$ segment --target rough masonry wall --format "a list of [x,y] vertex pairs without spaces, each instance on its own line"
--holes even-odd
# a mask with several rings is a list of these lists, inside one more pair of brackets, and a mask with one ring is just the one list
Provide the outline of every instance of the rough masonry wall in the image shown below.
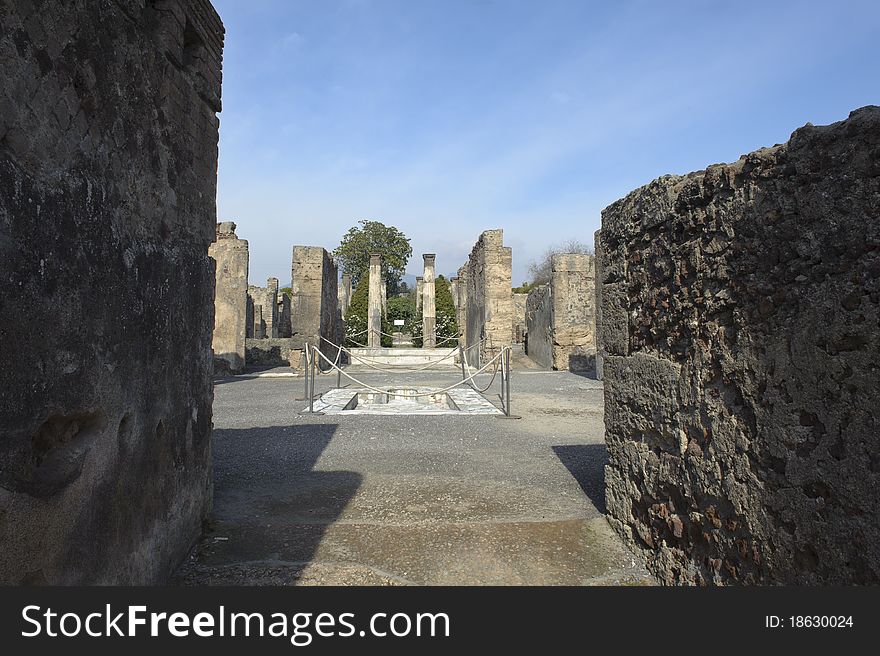
[[[461,269],[458,276],[466,286],[465,331],[465,346],[472,349],[468,358],[475,358],[478,350],[483,362],[492,357],[503,347],[511,345],[513,320],[511,280],[512,253],[510,247],[503,247],[503,231],[499,229],[484,231],[472,250],[464,273]],[[483,343],[479,349],[474,346]]]
[[552,339],[552,366],[554,370],[593,371],[595,367],[596,344],[595,279],[595,265],[593,256],[584,254],[558,254],[552,256],[551,267]]
[[550,284],[544,284],[531,289],[527,297],[526,316],[525,314],[527,336],[526,341],[526,353],[535,363],[544,368],[551,369],[553,364],[552,333],[552,299]]
[[526,316],[528,293],[512,293],[512,311],[513,315],[512,330],[512,335],[514,343],[523,343],[525,335],[527,331],[526,322]]
[[4,583],[156,583],[166,578],[195,542],[211,502],[211,350],[214,268],[207,251],[216,231],[215,193],[223,27],[208,1],[139,1],[69,2],[62,12],[28,0],[1,0],[0,5],[0,311],[0,581]]
[[666,583],[880,583],[880,275],[880,108],[872,107],[853,112],[848,120],[825,127],[807,126],[796,131],[787,144],[754,152],[729,165],[719,165],[682,177],[664,176],[605,209],[602,216],[602,284],[606,437],[610,459],[606,472],[608,510],[616,529],[645,552],[650,568]]
[[208,253],[215,263],[214,323],[212,338],[212,347],[214,355],[214,373],[219,374],[236,374],[242,372],[245,366],[245,346],[247,302],[248,254],[248,241],[237,238],[235,232],[236,226],[231,221],[217,224],[216,240],[209,248]]
[[306,340],[313,345],[317,345],[329,357],[336,355],[336,349],[320,338],[338,344],[341,337],[341,316],[338,307],[338,270],[329,253],[321,247],[293,246],[291,275],[292,283],[291,321],[292,337]]

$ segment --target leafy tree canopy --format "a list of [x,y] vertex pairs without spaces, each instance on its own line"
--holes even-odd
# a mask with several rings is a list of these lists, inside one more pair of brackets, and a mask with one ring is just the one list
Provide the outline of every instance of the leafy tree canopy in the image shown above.
[[332,253],[343,273],[351,274],[353,287],[357,287],[361,280],[368,278],[370,253],[382,253],[383,276],[387,283],[388,296],[397,295],[406,265],[412,254],[411,242],[400,230],[377,221],[361,220],[344,235],[339,246]]

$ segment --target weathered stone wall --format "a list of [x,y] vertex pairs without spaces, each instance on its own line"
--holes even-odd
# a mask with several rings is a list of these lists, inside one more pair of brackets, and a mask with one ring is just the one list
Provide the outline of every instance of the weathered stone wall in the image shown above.
[[28,0],[2,0],[0,13],[0,362],[0,583],[154,583],[164,580],[194,544],[211,502],[211,353],[214,270],[207,248],[215,239],[218,120],[223,27],[209,3],[201,0],[152,2],[118,1],[66,3],[63,12]]
[[303,246],[293,246],[291,277],[292,281],[291,323],[292,337],[306,339],[310,344],[317,345],[331,360],[336,354],[336,349],[319,338],[338,344],[341,337],[341,326],[338,305],[338,271],[335,263],[327,251],[321,247]]
[[596,341],[595,282],[595,265],[593,256],[584,254],[557,254],[552,257],[551,265],[552,331],[553,368],[557,370],[593,371],[595,367]]
[[535,363],[548,369],[552,369],[553,363],[552,334],[552,297],[550,285],[544,284],[531,289],[527,295],[526,314],[525,318],[527,335],[526,344],[526,353]]
[[247,292],[246,323],[246,338],[262,339],[267,337],[267,328],[264,316],[264,305],[266,297],[266,288],[261,287],[254,285],[248,285]]
[[248,242],[237,237],[235,233],[236,225],[232,222],[217,223],[216,241],[209,247],[208,254],[215,262],[214,322],[212,338],[215,373],[224,374],[242,372],[245,365],[245,348],[247,300],[248,254]]
[[594,235],[595,267],[594,302],[596,310],[596,345],[595,368],[595,376],[597,380],[603,380],[604,348],[602,342],[602,332],[601,327],[603,322],[602,307],[602,295],[601,295],[603,275],[603,251],[601,239],[601,230],[597,230]]
[[485,340],[479,349],[473,348],[468,357],[476,360],[476,352],[480,351],[481,361],[492,358],[501,348],[512,344],[512,302],[511,279],[512,253],[510,247],[503,247],[503,231],[499,229],[484,231],[471,252],[464,275],[459,270],[459,278],[466,278],[465,346],[471,348]]
[[467,347],[467,300],[468,284],[467,279],[469,264],[466,263],[458,269],[458,284],[456,289],[458,298],[456,309],[459,334],[459,345],[462,347]]
[[611,520],[619,532],[644,551],[651,569],[666,583],[752,583],[843,584],[880,582],[880,285],[880,107],[854,111],[848,120],[825,127],[807,126],[796,131],[787,144],[754,152],[729,165],[716,165],[688,176],[664,176],[605,209],[602,215],[602,283],[606,437],[609,453],[606,495]]
[[512,293],[512,312],[513,316],[512,329],[512,336],[514,343],[523,343],[525,335],[527,331],[526,318],[528,293]]
[[287,366],[298,370],[302,370],[305,340],[300,338],[266,338],[264,339],[248,339],[246,343],[248,370],[254,370],[263,368]]
[[291,303],[292,299],[291,295],[285,292],[280,292],[278,299],[278,311],[279,319],[278,334],[279,338],[290,338],[292,334],[291,321],[291,314],[292,310]]
[[527,354],[539,365],[556,370],[593,371],[595,367],[596,339],[594,264],[593,256],[582,254],[557,254],[551,258],[551,282],[532,289],[528,295],[526,312]]

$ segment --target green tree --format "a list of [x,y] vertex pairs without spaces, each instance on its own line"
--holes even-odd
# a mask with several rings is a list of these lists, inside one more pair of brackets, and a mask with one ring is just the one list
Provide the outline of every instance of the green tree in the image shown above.
[[388,319],[391,324],[396,320],[404,320],[406,325],[410,324],[416,312],[414,303],[410,300],[408,296],[402,296],[398,295],[388,299],[387,303],[388,309]]
[[344,235],[339,246],[333,251],[333,255],[343,272],[352,275],[352,285],[357,286],[362,279],[368,278],[370,253],[382,253],[382,273],[388,287],[388,296],[397,295],[406,265],[412,254],[411,242],[400,230],[377,221],[362,220]]

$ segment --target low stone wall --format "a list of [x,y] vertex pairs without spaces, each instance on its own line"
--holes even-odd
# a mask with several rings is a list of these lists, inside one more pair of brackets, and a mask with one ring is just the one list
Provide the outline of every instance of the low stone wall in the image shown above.
[[276,338],[250,339],[246,341],[248,370],[280,366],[289,367],[298,370],[302,370],[303,362],[304,340],[297,338]]
[[759,150],[730,165],[716,165],[686,176],[664,176],[613,204],[602,212],[602,286],[606,438],[609,454],[605,492],[611,522],[622,535],[645,554],[650,569],[665,583],[733,584],[738,583],[843,584],[880,582],[880,300],[880,107],[854,111],[848,120],[825,127],[807,126],[796,131],[787,144]]
[[209,2],[202,0],[151,2],[70,2],[61,8],[24,0],[3,0],[0,48],[0,391],[0,584],[152,584],[164,582],[195,542],[211,504],[212,340],[215,270],[207,250],[215,238],[218,124],[223,26]]

